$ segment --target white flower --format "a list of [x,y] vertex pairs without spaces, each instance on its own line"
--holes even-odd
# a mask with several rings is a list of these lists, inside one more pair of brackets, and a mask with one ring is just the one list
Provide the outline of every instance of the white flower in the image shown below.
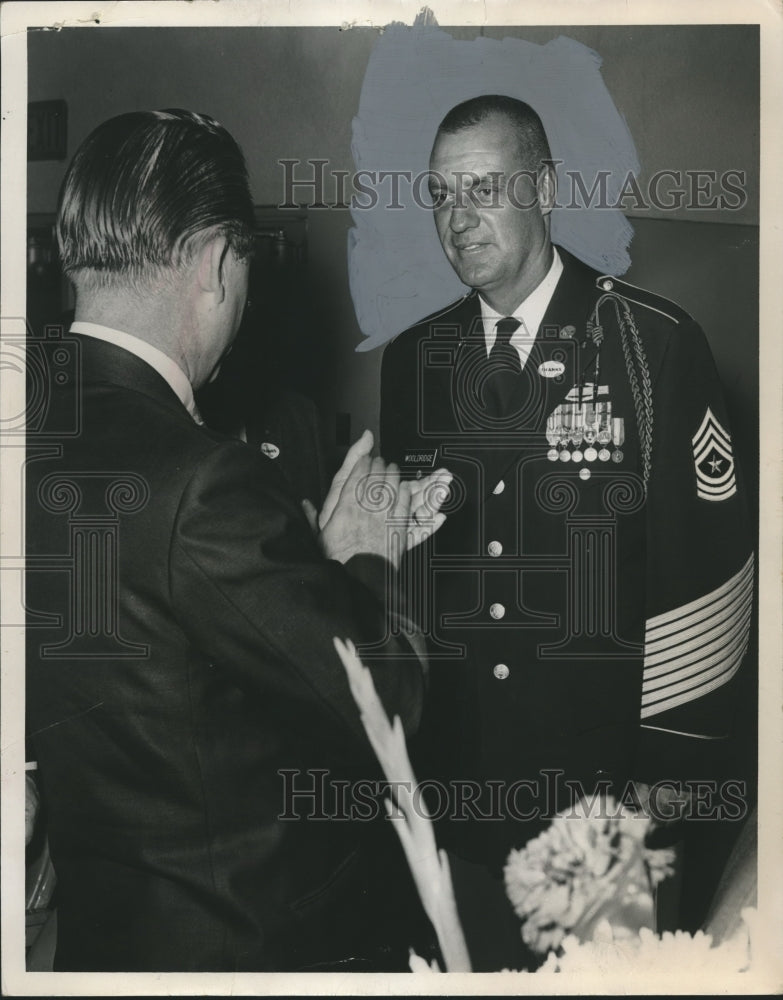
[[409,951],[409,963],[410,971],[416,973],[441,973],[436,959],[433,959],[430,965],[427,964],[426,960],[422,958],[411,949]]
[[560,954],[550,953],[545,963],[532,974],[557,972],[587,974],[599,972],[621,976],[651,976],[669,968],[687,970],[688,977],[698,982],[705,974],[726,976],[748,971],[751,966],[751,947],[750,934],[757,911],[749,909],[742,912],[744,925],[733,938],[713,948],[711,936],[699,931],[692,935],[684,931],[666,932],[660,937],[648,928],[643,928],[635,935],[627,936],[604,920],[597,925],[591,941],[581,942],[574,934],[564,937]]
[[651,885],[654,887],[666,878],[674,873],[675,851],[670,848],[665,848],[661,849],[645,849],[644,856],[650,878]]
[[510,852],[504,871],[507,896],[523,923],[522,935],[526,944],[540,954],[560,946],[567,934],[590,935],[601,917],[613,918],[618,927],[625,921],[633,932],[653,915],[650,888],[671,873],[672,852],[646,850],[643,845],[650,819],[615,803],[612,797],[579,800],[573,809],[558,814],[547,829],[521,849]]

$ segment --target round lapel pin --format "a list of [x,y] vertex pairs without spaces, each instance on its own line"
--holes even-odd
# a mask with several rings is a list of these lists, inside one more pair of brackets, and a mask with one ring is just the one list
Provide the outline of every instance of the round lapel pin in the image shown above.
[[538,374],[545,378],[555,378],[564,374],[565,370],[565,366],[562,362],[551,360],[540,363],[538,367]]

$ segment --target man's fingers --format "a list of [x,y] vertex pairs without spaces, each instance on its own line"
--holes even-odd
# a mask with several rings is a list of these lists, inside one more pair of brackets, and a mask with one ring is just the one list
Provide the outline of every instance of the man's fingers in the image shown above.
[[[411,483],[412,489],[411,505],[414,510],[422,506],[432,513],[438,512],[448,498],[450,493],[449,486],[453,479],[453,475],[447,469],[441,469],[420,480],[416,480]],[[422,514],[427,512],[422,510]]]
[[365,429],[360,437],[350,446],[343,462],[343,467],[348,466],[349,470],[362,455],[368,455],[372,450],[374,442],[373,434],[369,429]]
[[410,492],[409,485],[401,480],[399,465],[391,461],[386,468],[384,478],[385,488],[388,492],[389,502],[389,508],[392,518],[405,517],[410,507]]
[[368,430],[366,430],[348,450],[341,466],[335,475],[321,509],[319,517],[319,524],[322,529],[331,517],[348,479],[360,459],[369,455],[374,443],[373,434]]
[[340,468],[333,478],[330,494],[334,491],[335,495],[339,496],[347,480],[355,469],[358,462],[369,455],[373,446],[373,435],[369,430],[365,430],[361,436],[349,449]]
[[407,549],[409,550],[416,547],[436,532],[446,520],[446,515],[442,513],[431,514],[424,520],[418,520],[412,515],[407,534]]
[[367,455],[362,455],[357,458],[344,483],[341,490],[341,496],[356,496],[357,486],[366,478],[370,476],[373,466],[380,459],[372,459]]
[[373,436],[367,431],[351,448],[333,481],[319,518],[323,538],[324,527],[338,506],[349,513],[353,505],[353,516],[357,516],[356,504],[366,513],[405,527],[403,545],[409,549],[421,544],[443,525],[447,517],[439,510],[448,498],[452,475],[447,469],[439,469],[423,479],[414,481],[402,480],[399,467],[394,463],[387,464],[381,457],[370,458]]
[[389,469],[393,472],[393,476],[389,480],[389,484],[394,491],[394,501],[391,513],[395,521],[399,521],[408,518],[410,512],[412,492],[410,481],[400,481],[399,467],[390,465]]
[[315,507],[309,499],[306,498],[301,501],[301,505],[308,522],[314,534],[317,534],[319,529],[318,518],[318,513]]
[[449,484],[453,477],[447,468],[441,468],[426,476],[410,481],[414,494],[428,491],[434,486],[441,483]]

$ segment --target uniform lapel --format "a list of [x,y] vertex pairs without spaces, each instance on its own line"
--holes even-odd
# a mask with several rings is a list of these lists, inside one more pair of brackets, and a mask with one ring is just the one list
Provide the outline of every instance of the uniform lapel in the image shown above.
[[[538,431],[543,427],[549,414],[585,376],[594,362],[597,350],[587,336],[586,325],[596,298],[595,274],[569,253],[558,248],[565,267],[538,331],[522,375],[530,401],[519,427],[521,431]],[[445,322],[447,326],[453,325],[458,342],[454,358],[454,372],[452,394],[456,430],[464,430],[472,425],[476,430],[487,429],[487,422],[475,420],[475,395],[465,406],[464,393],[476,389],[476,380],[470,377],[487,357],[478,295],[474,293],[466,298]]]
[[[558,248],[564,268],[521,375],[528,401],[518,428],[495,431],[485,415],[477,392],[482,367],[487,360],[479,297],[474,291],[443,316],[430,321],[423,362],[425,375],[420,400],[424,421],[428,426],[441,428],[440,440],[459,446],[480,445],[485,469],[485,486],[490,491],[520,453],[540,444],[547,418],[573,388],[585,380],[598,352],[587,336],[586,326],[596,299],[596,274],[566,251]],[[444,392],[443,367],[450,356],[450,392]]]
[[523,452],[546,444],[541,437],[548,417],[574,387],[584,383],[596,358],[597,349],[587,334],[587,325],[596,297],[595,274],[569,253],[558,248],[564,269],[538,331],[522,374],[527,402],[517,434],[505,435],[505,442],[491,452],[487,467],[486,488],[491,490]]
[[587,334],[587,324],[596,298],[595,277],[592,271],[566,251],[559,249],[564,269],[539,329],[527,366],[536,396],[541,402],[534,415],[532,426],[537,431],[542,430],[549,415],[575,386],[583,384],[596,358],[597,349]]
[[456,339],[450,391],[451,406],[448,416],[451,428],[458,433],[481,431],[482,425],[480,418],[480,401],[477,394],[478,381],[487,358],[479,298],[474,291],[458,307],[450,321],[454,323]]

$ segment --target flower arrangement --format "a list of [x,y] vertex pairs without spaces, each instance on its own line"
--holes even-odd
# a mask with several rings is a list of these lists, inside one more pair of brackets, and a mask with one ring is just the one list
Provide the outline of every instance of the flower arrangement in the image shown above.
[[[652,889],[671,872],[673,852],[667,849],[649,850],[644,843],[651,821],[644,813],[636,813],[607,796],[581,800],[572,810],[558,814],[545,831],[509,855],[504,871],[507,895],[522,924],[521,933],[528,946],[546,959],[538,969],[516,973],[523,976],[556,973],[588,975],[645,976],[678,966],[696,977],[706,972],[728,976],[751,969],[751,932],[762,940],[756,909],[742,909],[743,924],[733,937],[715,946],[710,934],[679,931],[658,936],[651,929],[653,910]],[[390,723],[368,671],[361,662],[351,641],[333,640],[341,658],[369,740],[392,787],[397,789],[394,805],[387,801],[387,812],[394,823],[425,910],[436,931],[446,971],[470,971],[468,951],[456,907],[447,855],[437,847],[430,817],[412,806],[416,785],[399,717]],[[440,973],[436,960],[430,964],[411,951],[410,970],[419,973]]]
[[663,970],[687,969],[688,975],[696,979],[706,974],[730,976],[735,973],[748,971],[750,967],[750,934],[758,914],[754,908],[742,910],[743,925],[734,936],[716,946],[711,935],[699,930],[693,935],[685,931],[665,932],[660,936],[644,926],[633,937],[620,932],[605,918],[598,923],[590,940],[582,941],[573,934],[566,935],[557,951],[550,951],[544,964],[531,974],[563,973],[580,975],[594,973],[641,976],[660,975]]
[[510,852],[504,871],[507,895],[516,913],[523,920],[522,937],[529,948],[540,954],[558,948],[569,933],[587,941],[600,921],[609,915],[616,934],[630,936],[641,928],[652,926],[653,902],[651,889],[671,872],[675,854],[670,849],[652,850],[645,848],[644,839],[650,824],[649,818],[616,804],[611,796],[580,800],[572,810],[558,814],[547,829],[520,849]]
[[[743,926],[729,939],[715,946],[711,935],[698,930],[694,935],[684,931],[666,932],[659,936],[648,928],[641,928],[635,936],[618,935],[608,919],[600,919],[590,940],[582,941],[573,934],[565,935],[558,949],[549,951],[545,962],[535,970],[513,971],[515,975],[547,975],[559,973],[576,977],[595,975],[637,978],[641,981],[649,981],[666,970],[683,969],[693,982],[708,977],[730,977],[737,973],[745,973],[751,970],[751,937],[757,926],[758,914],[755,908],[742,909]],[[435,961],[430,965],[413,953],[410,960],[411,971],[419,973],[440,973]]]

